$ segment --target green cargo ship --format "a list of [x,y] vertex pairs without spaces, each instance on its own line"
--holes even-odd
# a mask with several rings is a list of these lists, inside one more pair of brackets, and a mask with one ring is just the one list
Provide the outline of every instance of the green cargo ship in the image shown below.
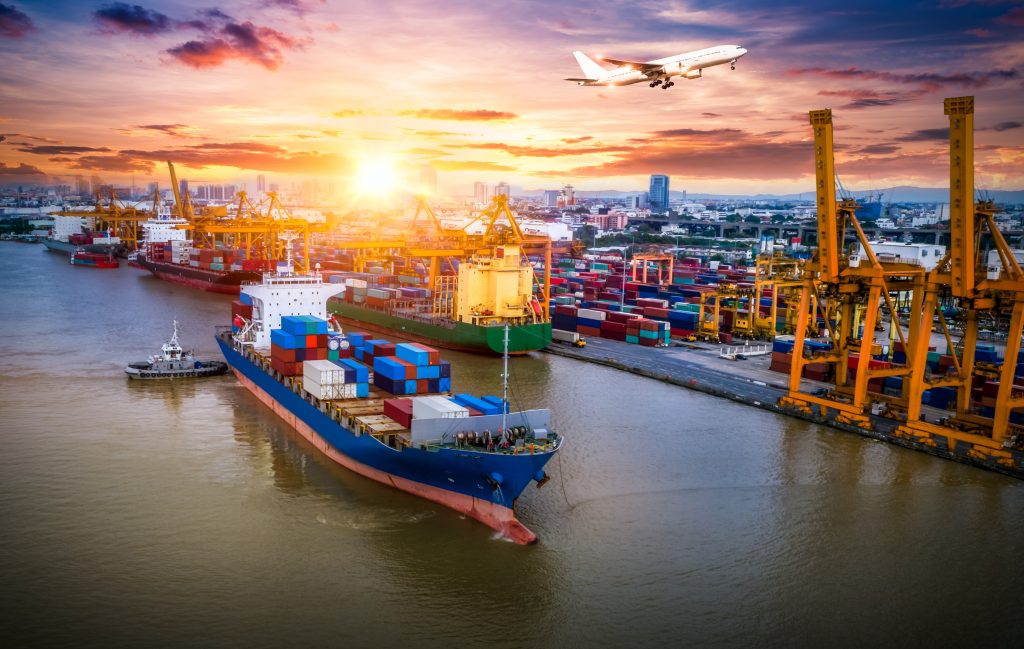
[[[394,334],[410,340],[428,345],[469,352],[502,354],[504,347],[504,328],[502,324],[478,325],[442,318],[416,317],[332,299],[328,304],[328,308],[343,324],[384,334]],[[523,354],[545,348],[551,343],[551,322],[528,323],[509,326],[509,354]]]
[[[366,281],[356,278],[345,278],[346,292],[328,302],[328,309],[346,325],[384,333],[392,333],[424,344],[471,352],[502,354],[504,349],[504,331],[507,324],[509,333],[508,351],[513,354],[522,354],[547,348],[552,338],[552,329],[546,307],[534,295],[534,269],[521,253],[521,247],[513,244],[496,245],[490,254],[477,254],[459,264],[458,275],[431,278],[429,290],[414,287],[396,288],[370,288]],[[395,296],[395,290],[423,291],[421,296]],[[545,288],[541,295],[547,295],[549,289]]]

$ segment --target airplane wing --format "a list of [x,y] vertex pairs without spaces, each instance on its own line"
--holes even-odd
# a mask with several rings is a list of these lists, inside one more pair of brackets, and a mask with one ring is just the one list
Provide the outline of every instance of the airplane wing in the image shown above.
[[624,60],[620,60],[608,58],[603,58],[602,60],[617,66],[626,66],[645,73],[650,73],[662,70],[664,66],[660,64],[654,64]]
[[576,82],[592,82],[597,81],[597,79],[585,78],[568,78],[564,79],[564,80]]

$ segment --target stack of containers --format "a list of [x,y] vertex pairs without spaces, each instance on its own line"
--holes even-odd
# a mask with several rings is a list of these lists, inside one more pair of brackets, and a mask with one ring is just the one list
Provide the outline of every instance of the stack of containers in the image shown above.
[[384,409],[383,414],[406,428],[411,428],[411,423],[414,416],[414,411],[413,400],[408,398],[384,399]]
[[577,324],[576,331],[581,334],[596,337],[601,336],[601,324],[606,318],[606,312],[601,310],[581,308],[577,310]]
[[309,393],[321,400],[350,399],[357,397],[357,383],[355,379],[355,370],[328,360],[308,360],[303,363],[303,388]]
[[447,398],[440,396],[421,396],[410,399],[412,410],[412,419],[449,419],[464,418],[469,416],[469,410]]
[[[388,347],[384,345],[377,345],[378,352],[373,354],[374,384],[393,394],[400,395],[408,395],[447,392],[450,388],[450,364],[441,360],[438,350],[416,343],[402,343]],[[379,341],[368,341],[368,344]]]
[[565,305],[559,304],[554,307],[554,312],[551,319],[552,328],[567,331],[577,331],[578,319],[577,313],[578,309],[574,306]]
[[457,394],[449,399],[449,400],[460,406],[467,408],[472,416],[474,412],[484,415],[494,415],[501,414],[501,406],[479,397],[469,394]]
[[328,360],[328,338],[326,321],[312,316],[283,316],[281,329],[271,330],[271,364],[274,369],[285,376],[295,376],[303,374],[303,362],[311,360]]

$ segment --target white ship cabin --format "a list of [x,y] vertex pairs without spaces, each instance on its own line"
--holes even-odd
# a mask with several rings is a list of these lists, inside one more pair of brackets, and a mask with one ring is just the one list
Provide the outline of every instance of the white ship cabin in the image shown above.
[[329,298],[344,292],[346,288],[344,284],[324,283],[319,271],[306,274],[292,272],[290,265],[281,265],[277,273],[266,273],[260,283],[244,284],[240,291],[252,298],[253,312],[252,326],[241,339],[257,349],[269,349],[271,342],[270,331],[281,327],[282,316],[310,315],[327,320],[326,302]]
[[[920,266],[926,271],[933,269],[946,253],[946,246],[934,244],[907,243],[888,241],[875,241],[870,243],[872,251],[880,262],[892,262],[912,264]],[[849,260],[850,266],[855,267],[868,263],[866,255],[862,245],[858,244],[857,248]]]

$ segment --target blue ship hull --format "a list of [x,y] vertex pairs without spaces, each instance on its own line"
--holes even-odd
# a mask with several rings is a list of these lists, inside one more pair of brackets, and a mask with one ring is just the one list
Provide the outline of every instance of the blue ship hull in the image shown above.
[[[511,454],[479,452],[470,447],[392,448],[369,434],[359,434],[311,403],[311,398],[276,379],[268,370],[236,350],[225,338],[218,336],[217,341],[226,360],[241,382],[322,452],[336,462],[368,477],[445,505],[475,518],[499,531],[512,540],[522,543],[532,543],[537,538],[516,519],[514,511],[516,500],[529,483],[543,474],[543,468],[557,450],[544,452]],[[501,474],[500,484],[495,485],[493,476]]]

